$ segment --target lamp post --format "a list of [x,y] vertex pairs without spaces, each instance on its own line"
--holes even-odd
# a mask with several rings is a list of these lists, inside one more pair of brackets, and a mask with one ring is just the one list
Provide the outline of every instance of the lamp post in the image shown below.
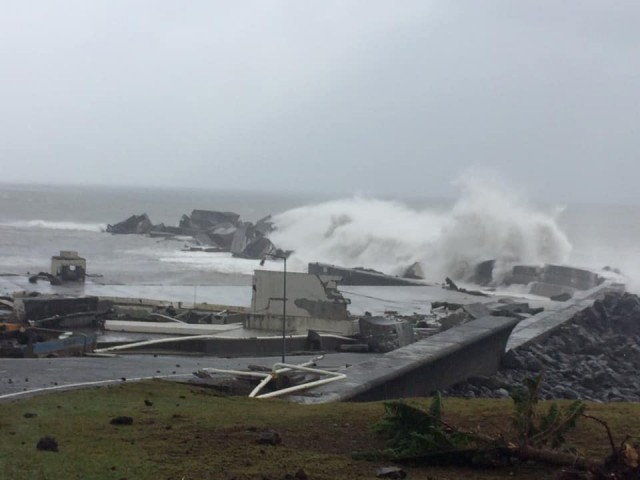
[[286,283],[287,271],[286,266],[287,256],[285,255],[274,253],[266,253],[262,259],[259,265],[263,266],[265,262],[266,256],[282,259],[284,261],[283,280],[283,309],[282,332],[282,363],[285,363],[286,349],[286,305],[287,301],[286,294]]

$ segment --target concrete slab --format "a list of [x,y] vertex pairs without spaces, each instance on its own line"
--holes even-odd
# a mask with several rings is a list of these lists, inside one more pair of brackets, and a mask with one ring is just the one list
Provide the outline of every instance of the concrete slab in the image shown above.
[[[358,400],[375,400],[407,396],[426,395],[437,389],[443,389],[470,376],[493,373],[497,368],[508,338],[517,320],[510,318],[489,316],[449,330],[388,353],[383,356],[355,365],[344,370],[348,378],[347,382],[338,382],[319,387],[306,397],[295,397],[298,401],[309,403],[322,403],[331,401]],[[474,327],[468,326],[477,321],[478,325]]]

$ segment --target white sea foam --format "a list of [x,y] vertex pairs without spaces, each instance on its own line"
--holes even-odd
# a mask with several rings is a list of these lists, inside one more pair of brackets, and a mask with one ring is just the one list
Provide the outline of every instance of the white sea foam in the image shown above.
[[273,218],[278,230],[270,236],[277,246],[295,251],[290,261],[292,269],[305,270],[307,261],[326,262],[349,267],[364,266],[397,275],[414,262],[420,262],[429,280],[441,280],[447,275],[460,279],[468,278],[477,263],[484,260],[498,259],[496,275],[500,275],[515,262],[538,264],[567,261],[571,248],[569,241],[557,224],[554,212],[546,213],[533,207],[517,195],[502,186],[471,178],[457,182],[462,196],[451,208],[444,212],[431,209],[416,210],[400,203],[360,197],[348,198],[289,210]]
[[[184,252],[180,251],[159,258],[160,262],[178,264],[193,269],[222,273],[231,273],[247,275],[252,275],[255,270],[263,269],[269,269],[269,262],[264,266],[260,266],[259,261],[247,259],[235,258],[229,253],[217,252]],[[272,269],[277,270],[277,266]]]
[[25,220],[21,221],[4,222],[0,225],[7,227],[22,228],[47,229],[60,230],[71,230],[82,231],[101,232],[106,230],[106,225],[98,223],[82,223],[67,221],[30,220]]

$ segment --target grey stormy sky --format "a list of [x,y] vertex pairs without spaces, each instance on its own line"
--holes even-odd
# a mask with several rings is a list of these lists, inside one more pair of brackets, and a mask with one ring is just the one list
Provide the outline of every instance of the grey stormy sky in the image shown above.
[[635,0],[505,1],[478,0],[226,1],[108,0],[0,1],[0,164],[3,182],[73,183],[303,191],[326,193],[351,192],[448,196],[454,192],[451,182],[469,167],[492,169],[521,184],[535,198],[569,201],[640,202],[637,180],[640,169],[640,2]]

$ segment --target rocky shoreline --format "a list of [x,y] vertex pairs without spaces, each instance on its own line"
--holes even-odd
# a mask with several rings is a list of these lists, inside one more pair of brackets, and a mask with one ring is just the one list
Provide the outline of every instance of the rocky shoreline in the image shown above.
[[616,401],[633,402],[640,401],[640,378],[638,374],[640,367],[640,298],[636,295],[624,293],[620,294],[607,294],[602,300],[598,300],[590,307],[580,312],[546,337],[508,352],[503,357],[500,370],[492,377],[475,377],[453,387],[446,392],[448,396],[501,398],[508,397],[510,389],[522,384],[523,379],[540,374],[545,375],[540,397],[547,399],[580,399],[598,402],[609,402]]

